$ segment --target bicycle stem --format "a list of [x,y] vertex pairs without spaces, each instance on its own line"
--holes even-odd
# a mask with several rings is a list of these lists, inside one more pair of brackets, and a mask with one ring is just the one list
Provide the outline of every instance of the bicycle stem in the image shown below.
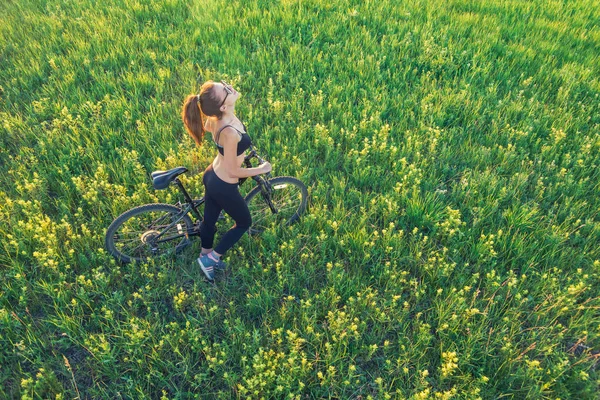
[[[259,156],[253,146],[251,144],[250,149],[250,154],[249,154],[245,157],[244,161],[247,167],[250,168],[252,167],[250,160],[251,158],[256,157],[259,161],[261,164],[266,162],[263,158]],[[267,180],[271,178],[271,173],[270,171],[265,174],[266,180]],[[252,178],[256,181],[258,181],[258,176],[253,176]]]

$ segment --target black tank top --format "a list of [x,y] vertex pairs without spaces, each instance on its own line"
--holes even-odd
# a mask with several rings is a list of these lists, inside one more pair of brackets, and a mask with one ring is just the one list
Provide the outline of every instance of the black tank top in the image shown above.
[[[215,142],[217,147],[220,154],[224,156],[224,151],[223,147],[218,144],[218,141],[220,133],[224,128],[230,126],[241,134],[242,138],[238,143],[237,150],[237,154],[238,156],[244,153],[244,151],[248,149],[252,143],[250,138],[248,134],[243,132],[238,131],[236,128],[231,125],[226,125],[219,130],[216,134]],[[245,131],[247,131],[246,125],[242,123]]]

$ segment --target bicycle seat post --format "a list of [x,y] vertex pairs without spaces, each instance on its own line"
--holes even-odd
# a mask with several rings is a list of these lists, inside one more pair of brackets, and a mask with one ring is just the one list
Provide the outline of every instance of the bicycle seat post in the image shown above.
[[173,182],[177,185],[180,191],[183,195],[186,201],[192,208],[194,212],[201,222],[202,218],[203,219],[199,212],[193,205],[193,201],[183,186],[181,182],[177,177]]

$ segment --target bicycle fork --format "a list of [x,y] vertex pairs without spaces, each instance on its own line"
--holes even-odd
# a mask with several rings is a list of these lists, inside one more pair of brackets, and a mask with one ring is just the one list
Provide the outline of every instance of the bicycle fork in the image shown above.
[[271,210],[273,214],[277,214],[278,210],[274,208],[274,207],[271,201],[271,193],[273,192],[272,185],[265,179],[261,177],[261,195]]

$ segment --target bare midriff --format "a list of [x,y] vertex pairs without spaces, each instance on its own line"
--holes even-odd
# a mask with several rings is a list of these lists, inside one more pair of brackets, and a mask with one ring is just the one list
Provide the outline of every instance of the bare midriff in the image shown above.
[[[217,155],[212,163],[212,167],[216,175],[222,180],[228,183],[237,184],[240,178],[232,177],[226,171],[224,160],[224,156],[217,151]],[[214,143],[214,132],[218,132],[220,128],[211,120],[209,120],[206,127],[208,132],[210,132],[213,138]],[[237,156],[236,164],[239,169],[242,165],[246,154],[245,152]],[[243,125],[237,119],[235,120],[240,124],[238,125]]]
[[[239,179],[239,178],[230,177],[226,170],[224,162],[224,156],[218,153],[212,163],[212,166],[215,173],[220,179],[228,183],[237,184]],[[245,152],[237,157],[236,163],[238,168],[242,166],[245,156]]]

